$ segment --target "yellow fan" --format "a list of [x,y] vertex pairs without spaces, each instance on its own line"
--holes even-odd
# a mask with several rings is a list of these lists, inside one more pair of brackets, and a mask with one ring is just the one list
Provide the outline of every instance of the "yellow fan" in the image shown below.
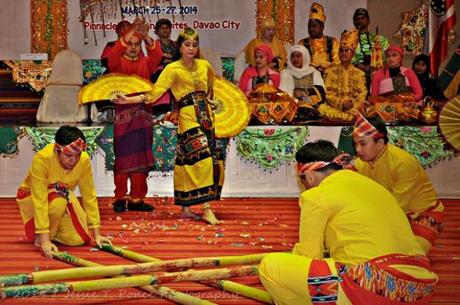
[[130,95],[138,93],[144,93],[153,90],[153,85],[150,81],[135,75],[129,75],[114,73],[103,76],[97,80],[83,87],[79,93],[79,102],[82,104],[105,100],[113,100],[118,94],[126,95]]
[[214,81],[214,101],[216,104],[214,112],[214,116],[215,120],[214,124],[216,137],[223,138],[232,137],[238,134],[247,127],[250,117],[250,108],[246,97],[242,91],[230,82],[224,79],[216,78]]
[[442,134],[445,139],[452,147],[458,151],[460,151],[460,97],[458,96],[446,102],[440,113],[438,124]]

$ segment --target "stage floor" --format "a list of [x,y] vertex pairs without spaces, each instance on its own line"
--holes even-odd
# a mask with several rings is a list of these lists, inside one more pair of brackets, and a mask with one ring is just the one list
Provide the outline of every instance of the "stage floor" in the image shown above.
[[[113,236],[116,245],[162,259],[248,254],[290,250],[298,238],[298,224],[299,210],[296,199],[276,198],[232,198],[224,199],[214,205],[218,217],[224,221],[220,226],[211,226],[204,223],[178,219],[179,207],[172,205],[168,198],[150,198],[146,200],[156,206],[156,212],[152,214],[130,212],[119,214],[112,213],[109,198],[100,198],[100,204],[103,233]],[[54,269],[69,268],[67,264],[43,257],[39,250],[24,240],[24,233],[17,205],[13,199],[0,199],[2,210],[0,217],[0,273],[5,274]],[[460,200],[445,200],[445,227],[430,255],[435,272],[441,277],[432,304],[460,304],[460,209]],[[147,299],[144,292],[134,289],[119,289],[115,290],[86,293],[73,293],[23,299],[12,299],[4,301],[5,304],[172,304],[171,302],[155,297]],[[176,283],[167,286],[219,304],[262,304],[257,302],[196,283]],[[60,250],[102,264],[112,264],[129,263],[125,259],[95,249],[90,246],[76,247],[61,246]],[[262,288],[256,276],[240,278],[234,280],[258,288]]]

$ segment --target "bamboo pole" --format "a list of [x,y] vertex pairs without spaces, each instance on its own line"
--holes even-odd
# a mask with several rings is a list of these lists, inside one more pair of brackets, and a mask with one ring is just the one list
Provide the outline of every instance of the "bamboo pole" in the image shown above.
[[80,258],[66,252],[56,251],[58,252],[52,252],[53,258],[75,266],[83,267],[100,266],[102,265],[85,259]]
[[[137,288],[147,292],[151,294],[155,294],[161,298],[165,298],[179,304],[188,305],[216,305],[215,303],[192,296],[185,293],[180,292],[164,286],[142,286]],[[53,258],[57,259],[70,264],[81,267],[102,266],[100,264],[87,260],[80,258],[65,252],[53,252]]]
[[[175,260],[171,260],[171,262],[178,261],[194,260],[198,263],[202,260],[207,261],[214,266],[223,266],[243,264],[248,264],[259,263],[267,253],[260,253],[256,254],[253,254],[237,256],[205,257],[201,258],[181,259]],[[148,262],[168,262],[132,251],[115,246],[107,244],[103,244],[101,248],[102,250],[136,261],[145,263]],[[189,266],[192,267],[199,267],[197,266]]]
[[[269,304],[274,304],[274,303],[271,297],[266,291],[238,283],[226,280],[221,280],[217,281],[209,281],[201,282],[201,284],[209,285],[232,293],[235,293],[244,297],[248,298]],[[104,244],[101,249],[106,251],[132,260],[138,262],[142,263],[147,262],[152,262],[159,261],[159,259],[115,246]]]
[[107,277],[121,275],[130,275],[151,273],[166,270],[170,270],[186,268],[223,266],[236,265],[242,265],[259,263],[266,254],[252,254],[254,255],[236,256],[210,257],[169,260],[164,261],[158,260],[157,261],[131,265],[92,266],[92,267],[71,268],[56,270],[37,271],[27,274],[23,274],[0,276],[0,286],[9,286],[27,284],[36,284],[54,281],[100,277]]
[[103,250],[134,261],[139,262],[152,262],[159,261],[161,260],[150,256],[149,256],[135,252],[130,250],[115,246],[106,244],[102,244],[102,247],[99,248]]
[[221,279],[244,276],[254,275],[258,275],[258,269],[256,265],[236,267],[202,270],[195,270],[182,272],[166,273],[154,275],[139,275],[135,276],[106,279],[49,284],[35,285],[30,285],[0,288],[0,296],[2,299],[9,298],[18,298],[29,297],[37,295],[76,292],[94,291],[110,289],[127,288],[150,285],[158,285],[168,283],[186,281],[198,281],[216,279]]
[[199,283],[205,284],[207,283],[212,286],[228,292],[236,293],[242,296],[255,300],[268,304],[274,304],[274,303],[270,295],[266,291],[259,289],[246,285],[231,281],[227,280],[216,280],[214,281],[203,281]]

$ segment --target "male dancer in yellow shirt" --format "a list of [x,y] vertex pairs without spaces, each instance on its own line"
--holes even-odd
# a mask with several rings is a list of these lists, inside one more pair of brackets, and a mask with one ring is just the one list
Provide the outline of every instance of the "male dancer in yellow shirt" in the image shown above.
[[442,213],[444,208],[435,191],[426,173],[414,156],[400,148],[388,143],[388,132],[384,122],[376,116],[368,120],[358,113],[353,134],[356,152],[359,158],[355,161],[354,166],[358,172],[376,181],[392,193],[409,219],[412,229],[424,251],[428,253],[442,226]]
[[[110,240],[100,234],[100,220],[98,204],[93,179],[90,159],[88,154],[84,151],[86,147],[84,134],[77,127],[63,126],[56,131],[55,139],[56,143],[47,145],[35,155],[27,175],[19,187],[17,194],[17,199],[24,224],[27,238],[43,251],[46,256],[52,258],[52,251],[59,251],[53,241],[72,246],[81,245],[90,241],[89,229],[92,229],[96,244],[100,246],[104,243],[111,244]],[[80,203],[73,191],[78,186],[83,202]]]
[[[321,140],[314,143],[308,143],[298,151],[296,156],[301,181],[307,190],[302,193],[299,200],[301,209],[299,239],[292,254],[282,253],[269,254],[262,261],[259,272],[262,283],[278,305],[317,304],[377,304],[381,305],[412,304],[429,304],[438,277],[432,272],[428,259],[414,237],[407,219],[395,199],[388,190],[374,181],[351,170],[343,170],[341,156],[331,142]],[[330,258],[323,258],[324,246],[330,250]]]

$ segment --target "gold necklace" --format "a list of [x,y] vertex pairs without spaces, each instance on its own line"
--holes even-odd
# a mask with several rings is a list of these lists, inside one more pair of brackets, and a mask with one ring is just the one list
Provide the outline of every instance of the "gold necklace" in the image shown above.
[[191,64],[187,64],[183,59],[184,58],[181,58],[181,62],[186,69],[190,71],[194,71],[196,68],[196,66],[195,59],[192,59],[192,63]]

